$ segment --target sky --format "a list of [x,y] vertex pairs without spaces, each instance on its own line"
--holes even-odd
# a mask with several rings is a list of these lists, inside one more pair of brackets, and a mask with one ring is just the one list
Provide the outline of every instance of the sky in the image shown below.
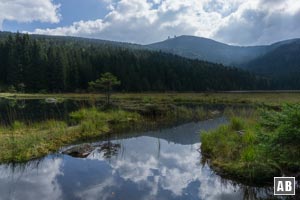
[[0,0],[0,30],[4,31],[23,32],[38,34],[56,35],[75,36],[144,44],[152,43],[164,40],[171,36],[190,35],[209,38],[225,43],[237,45],[252,45],[269,44],[283,40],[300,37],[300,0]]

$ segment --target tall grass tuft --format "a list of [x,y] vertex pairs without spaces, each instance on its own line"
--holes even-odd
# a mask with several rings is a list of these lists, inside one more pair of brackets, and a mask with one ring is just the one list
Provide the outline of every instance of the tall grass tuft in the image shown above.
[[96,108],[91,108],[89,109],[82,109],[71,114],[71,118],[73,119],[73,126],[68,126],[67,122],[52,120],[36,123],[26,124],[16,121],[12,123],[10,127],[0,127],[0,163],[7,162],[20,162],[25,161],[43,156],[51,152],[57,151],[61,147],[64,145],[70,144],[79,140],[89,139],[98,137],[102,134],[108,133],[114,129],[114,126],[118,126],[121,124],[125,124],[124,128],[132,123],[136,123],[142,120],[137,113],[132,113],[120,110],[114,110],[102,111]]
[[262,110],[258,118],[248,118],[232,117],[230,123],[215,130],[201,134],[202,142],[201,149],[204,155],[210,158],[212,166],[217,166],[219,170],[236,177],[245,179],[248,181],[271,181],[274,176],[279,176],[285,174],[295,174],[300,173],[300,105],[295,104],[293,105],[283,105],[280,110]]

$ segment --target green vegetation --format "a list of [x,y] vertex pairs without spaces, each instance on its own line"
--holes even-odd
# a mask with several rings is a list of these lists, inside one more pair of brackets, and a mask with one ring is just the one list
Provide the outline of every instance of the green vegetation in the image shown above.
[[176,107],[172,107],[166,110],[164,114],[165,116],[163,117],[167,120],[165,121],[172,121],[170,122],[177,121],[182,122],[194,120],[192,121],[199,121],[204,120],[215,117],[221,114],[219,111],[213,111],[205,109],[202,107],[186,108],[188,107],[182,106],[174,106]]
[[[214,104],[224,104],[247,105],[254,105],[279,106],[285,103],[300,103],[300,92],[255,92],[240,92],[242,93],[234,92],[225,92],[223,93],[115,93],[112,99],[113,103],[118,104],[118,106],[127,106],[139,104],[141,105],[150,104],[154,104],[158,105],[163,104],[185,104],[189,105]],[[7,93],[0,93],[0,98],[19,99],[44,99],[49,98],[77,100],[92,100],[96,101],[105,99],[105,95],[101,94],[84,94],[76,93],[54,94],[25,94],[17,93],[19,94]]]
[[[237,128],[239,123],[235,123],[229,132],[235,133],[242,129],[246,133],[248,129],[253,135],[258,136],[258,130],[262,130],[265,125],[259,124],[255,119],[259,118],[257,112],[249,112],[248,105],[262,106],[266,105],[278,109],[280,104],[287,102],[294,104],[299,103],[300,93],[142,93],[138,95],[134,93],[117,93],[113,95],[112,102],[113,107],[120,109],[111,110],[101,110],[94,108],[84,109],[70,114],[71,118],[71,122],[54,121],[34,123],[26,123],[16,122],[10,127],[0,127],[0,162],[17,161],[27,160],[45,155],[50,152],[55,151],[62,146],[70,144],[83,139],[91,139],[102,134],[113,132],[115,129],[119,130],[120,123],[117,122],[125,120],[121,128],[121,131],[133,124],[141,126],[146,123],[150,123],[154,124],[158,122],[166,125],[174,123],[195,120],[204,120],[221,114],[213,104],[225,104],[238,106],[239,105],[247,105],[242,109],[238,109],[238,113],[233,109],[225,109],[224,113],[233,116],[240,116],[240,120],[242,128]],[[91,105],[95,105],[101,102],[105,99],[105,95],[99,94],[7,94],[0,94],[0,97],[11,99],[14,102],[20,99],[36,99],[57,98],[60,102],[66,99],[79,100],[88,100],[92,102]],[[210,109],[205,108],[205,105],[211,105]],[[235,137],[242,139],[236,134],[231,134]],[[224,132],[230,128],[225,126]],[[260,124],[264,121],[260,119]],[[210,143],[214,143],[213,139]],[[215,145],[207,145],[213,147]]]
[[35,123],[24,123],[19,121],[15,121],[8,127],[0,126],[0,162],[20,162],[41,157],[57,150],[63,146],[83,141],[96,139],[105,134],[116,132],[123,132],[132,128],[138,129],[140,128],[144,130],[145,125],[152,127],[157,127],[157,125],[169,125],[175,123],[196,120],[202,120],[216,116],[221,113],[214,113],[201,107],[196,107],[190,108],[183,106],[178,106],[170,105],[164,106],[147,104],[143,107],[135,108],[124,110],[117,108],[110,107],[110,110],[105,107],[101,109],[96,107],[86,108],[70,113],[70,119],[68,122],[51,120]]
[[299,77],[300,73],[299,71],[300,59],[299,54],[300,50],[300,46],[299,39],[295,41],[290,43],[283,44],[262,56],[259,57],[251,61],[245,65],[245,68],[257,74],[262,75],[271,79],[274,80],[276,84],[274,86],[279,89],[300,89],[300,81]]
[[233,117],[228,125],[222,126],[216,130],[201,134],[202,142],[201,149],[205,159],[208,159],[210,164],[218,173],[250,183],[257,183],[262,184],[269,181],[272,182],[272,178],[275,176],[296,174],[300,172],[300,105],[284,105],[280,111],[268,110],[262,110],[259,116],[255,115],[249,118]]
[[110,72],[119,78],[123,85],[116,88],[119,91],[133,91],[137,92],[148,91],[198,91],[231,90],[256,89],[267,89],[271,85],[270,81],[256,76],[248,72],[239,69],[197,60],[192,60],[173,55],[155,51],[142,50],[137,48],[130,48],[112,43],[98,42],[85,42],[78,40],[57,40],[49,38],[35,37],[19,34],[9,35],[0,41],[0,85],[3,85],[2,90],[12,92],[36,92],[43,93],[48,92],[52,93],[57,92],[80,92],[87,91],[89,82],[94,81],[99,78],[99,74]]
[[92,90],[104,90],[106,95],[106,104],[109,105],[111,104],[110,100],[111,96],[111,93],[114,86],[117,86],[121,84],[121,82],[112,74],[107,72],[107,73],[102,74],[100,78],[95,81],[89,82],[89,88]]
[[0,162],[21,162],[47,155],[48,153],[56,151],[64,145],[70,144],[78,141],[100,137],[103,134],[112,132],[118,126],[128,127],[135,123],[143,121],[139,114],[127,112],[122,110],[116,110],[102,111],[96,108],[91,108],[89,109],[83,109],[71,114],[71,119],[72,117],[74,126],[68,126],[65,122],[59,121],[52,121],[54,120],[43,122],[30,124],[26,124],[16,121],[9,127],[0,127]]
[[78,111],[71,113],[70,115],[73,120],[76,124],[79,124],[79,129],[81,134],[83,135],[87,135],[88,138],[90,134],[96,134],[100,131],[104,133],[110,132],[112,126],[118,126],[122,124],[128,124],[130,125],[131,123],[140,122],[142,119],[140,115],[136,113],[132,112],[128,112],[121,110],[110,110],[103,112],[99,112],[98,108],[93,107],[95,108],[86,109],[82,109]]

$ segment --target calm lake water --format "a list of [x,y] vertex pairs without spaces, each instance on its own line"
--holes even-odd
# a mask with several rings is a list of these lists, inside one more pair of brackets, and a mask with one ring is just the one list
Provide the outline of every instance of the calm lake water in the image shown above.
[[79,199],[90,200],[107,199],[126,200],[187,199],[208,199],[212,200],[222,199],[226,200],[247,199],[253,199],[260,197],[265,197],[267,193],[272,194],[272,189],[263,189],[244,186],[221,178],[217,175],[206,165],[201,165],[200,140],[199,132],[214,128],[227,122],[225,118],[216,119],[195,123],[189,123],[171,128],[154,131],[115,135],[104,141],[98,141],[98,145],[110,142],[114,148],[108,149],[96,149],[88,158],[75,158],[60,154],[50,155],[38,161],[34,161],[20,165],[0,165],[0,200],[25,200],[29,199],[58,200],[75,200]]
[[80,100],[67,100],[55,102],[48,102],[44,99],[28,100],[22,100],[8,99],[0,98],[0,124],[8,124],[16,120],[26,122],[33,122],[46,120],[50,119],[67,120],[69,116],[69,113],[77,110],[83,107],[90,107],[92,102]]

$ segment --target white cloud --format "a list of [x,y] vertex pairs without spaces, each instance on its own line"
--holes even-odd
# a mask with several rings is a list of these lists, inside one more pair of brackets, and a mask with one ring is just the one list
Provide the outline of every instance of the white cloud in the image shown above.
[[173,0],[104,0],[107,5],[108,14],[102,19],[91,21],[80,21],[68,26],[51,29],[36,29],[34,33],[43,34],[80,36],[138,43],[145,44],[163,40],[169,36],[178,35],[191,35],[207,37],[233,44],[249,45],[261,43],[268,43],[293,37],[300,37],[300,30],[299,26],[300,14],[300,1],[288,0],[250,0],[246,1],[242,0]]
[[[132,197],[143,200],[154,199],[187,199],[192,196],[195,199],[206,199],[210,200],[227,199],[240,199],[244,192],[244,188],[229,182],[227,184],[216,175],[212,173],[211,169],[207,166],[200,166],[201,155],[198,151],[200,145],[199,141],[199,130],[207,130],[220,124],[222,120],[218,119],[197,123],[192,123],[164,130],[144,133],[155,137],[143,136],[135,137],[128,139],[111,140],[110,142],[120,144],[119,153],[108,159],[104,157],[104,152],[96,150],[86,159],[69,158],[67,157],[47,158],[37,163],[33,162],[25,166],[21,165],[0,165],[0,200],[13,199],[60,199],[67,198],[93,200],[100,199],[129,199]],[[170,142],[176,138],[180,141],[185,141],[181,138],[186,137],[187,130],[189,132],[192,140],[186,145],[178,144]],[[155,135],[167,138],[172,140],[157,139]],[[198,135],[198,138],[193,139],[193,132]]]
[[58,12],[60,5],[57,5],[52,2],[52,0],[0,0],[0,31],[4,20],[11,20],[19,22],[31,22],[36,21],[56,23],[60,21],[60,16]]
[[46,200],[57,199],[61,199],[62,193],[61,189],[57,181],[57,176],[62,175],[61,169],[62,163],[63,165],[62,159],[58,158],[59,159],[46,159],[40,163],[34,163],[25,166],[19,165],[16,167],[12,165],[0,165],[0,200],[15,199],[42,199]]
[[286,39],[295,38],[300,37],[300,29],[299,25],[300,17],[300,1],[284,0],[258,0],[245,3],[234,13],[229,16],[219,28],[219,29],[214,36],[217,38],[230,43],[237,44],[267,44]]
[[[155,199],[159,198],[163,199],[169,197],[163,195],[168,193],[173,197],[181,198],[186,194],[191,184],[201,183],[198,189],[198,198],[214,200],[218,199],[222,196],[228,196],[229,199],[237,199],[241,194],[243,190],[230,184],[224,185],[220,178],[212,174],[208,166],[202,167],[200,164],[201,157],[197,150],[200,145],[199,143],[191,145],[183,145],[170,143],[165,140],[158,140],[157,138],[145,137],[132,138],[122,142],[122,156],[118,158],[112,158],[108,163],[112,171],[112,175],[99,184],[77,193],[77,196],[86,199],[92,200],[96,199],[100,196],[106,199],[108,192],[104,190],[111,187],[115,188],[111,191],[119,192],[117,188],[123,188],[125,183],[127,185],[133,184],[136,189],[136,197],[140,199]],[[95,152],[87,159],[98,160],[102,161],[105,160],[102,153]],[[179,125],[176,129],[177,133],[182,133]],[[135,145],[131,145],[133,140],[138,140]],[[139,194],[139,189],[144,190],[143,194]],[[159,144],[159,153],[157,148]],[[111,177],[115,177],[113,181]],[[142,151],[141,153],[136,153]]]

